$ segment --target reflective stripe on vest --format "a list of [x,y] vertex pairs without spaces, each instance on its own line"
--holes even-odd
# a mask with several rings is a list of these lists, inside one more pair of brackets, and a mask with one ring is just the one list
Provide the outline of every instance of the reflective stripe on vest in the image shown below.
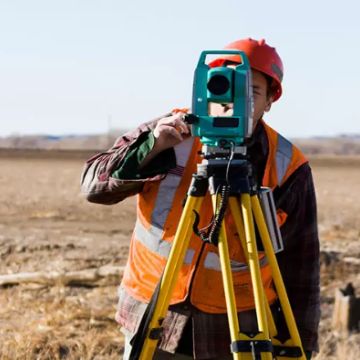
[[[162,231],[172,205],[176,191],[181,180],[181,176],[172,174],[168,174],[164,180],[160,184],[157,197],[151,218],[151,223]],[[194,138],[189,138],[184,141],[178,145],[174,147],[176,158],[177,165],[181,167],[185,167],[191,151]]]
[[[134,232],[135,239],[140,242],[149,250],[156,253],[164,258],[168,258],[171,248],[172,244],[162,239],[163,234],[163,230],[153,226],[149,228],[145,228],[139,220],[136,221]],[[186,253],[184,263],[187,264],[191,264],[194,256],[195,251],[189,248]]]
[[279,134],[278,135],[278,139],[276,153],[276,163],[277,177],[278,185],[280,186],[285,175],[292,158],[293,151],[293,147],[291,143],[289,141]]
[[155,227],[162,232],[167,218],[173,202],[176,191],[181,180],[181,177],[173,174],[168,174],[164,180],[160,184],[157,197],[154,208],[152,212],[151,219],[151,224]]
[[[219,254],[217,254],[213,252],[209,252],[206,257],[205,261],[204,262],[204,267],[208,269],[219,271],[221,271],[220,259],[218,255]],[[249,269],[247,264],[245,263],[238,262],[234,260],[230,260],[231,270],[234,272],[248,271]],[[259,260],[260,266],[261,267],[265,266],[268,262],[266,257],[265,256]]]
[[[174,174],[168,173],[165,179],[160,183],[154,208],[151,215],[151,223],[150,228],[144,226],[139,219],[136,221],[134,232],[136,240],[139,241],[151,251],[156,253],[164,258],[168,258],[171,249],[172,243],[168,242],[163,239],[164,227],[166,221],[173,204],[174,198],[182,177]],[[191,137],[174,147],[176,158],[177,166],[183,168],[185,167],[192,149],[194,138]],[[191,264],[195,253],[193,249],[188,249],[186,253],[184,263],[187,264]]]

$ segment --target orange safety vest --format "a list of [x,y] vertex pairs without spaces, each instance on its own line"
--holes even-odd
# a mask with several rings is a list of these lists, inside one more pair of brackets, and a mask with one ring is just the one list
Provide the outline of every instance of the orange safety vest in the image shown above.
[[[122,281],[122,285],[131,296],[142,302],[149,302],[165,266],[183,208],[182,205],[192,178],[192,174],[196,172],[196,166],[201,160],[199,153],[201,146],[198,138],[191,137],[174,147],[178,167],[185,169],[181,172],[171,171],[164,180],[155,182],[146,182],[142,191],[137,197],[137,219],[130,246],[129,257]],[[210,313],[226,313],[226,306],[217,247],[209,243],[205,243],[193,233],[171,300],[172,305],[183,301],[189,296],[192,304],[200,310]],[[296,169],[307,161],[301,152],[287,140],[263,122],[269,142],[269,152],[262,184],[273,189],[277,186],[281,186]],[[249,270],[245,260],[238,233],[232,218],[227,212],[225,220],[237,307],[238,311],[250,310],[255,307]],[[266,295],[271,304],[277,297],[272,282],[271,270],[263,253],[259,253],[259,257],[263,282]],[[199,228],[207,225],[212,218],[212,208],[210,195],[206,194],[201,207]],[[278,220],[281,225],[286,220],[286,214],[278,209]]]

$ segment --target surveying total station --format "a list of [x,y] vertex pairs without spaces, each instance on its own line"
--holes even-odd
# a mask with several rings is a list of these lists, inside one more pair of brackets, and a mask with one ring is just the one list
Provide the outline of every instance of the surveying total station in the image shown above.
[[[231,341],[229,347],[234,359],[306,359],[296,324],[275,255],[284,248],[276,218],[276,213],[271,188],[259,188],[254,179],[252,165],[246,158],[247,142],[252,134],[253,126],[252,122],[253,106],[251,71],[248,59],[243,52],[230,50],[202,51],[195,73],[193,88],[192,113],[185,116],[185,120],[191,125],[192,135],[199,137],[202,144],[202,161],[197,166],[197,171],[193,176],[166,266],[143,318],[138,332],[133,339],[130,359],[148,360],[152,359],[162,332],[162,323],[168,309],[171,298],[193,231],[204,241],[208,241],[218,247]],[[251,277],[258,331],[254,334],[243,333],[238,319],[226,230],[223,220],[228,206],[234,220]],[[277,339],[278,331],[262,284],[255,224],[262,244],[262,251],[266,257],[271,269],[273,281],[288,330],[289,337],[285,342]],[[208,192],[211,196],[214,215],[211,223],[206,231],[198,229],[199,213],[203,199]],[[205,62],[208,55],[238,55],[243,62],[232,67],[211,67]],[[232,114],[228,116],[209,116],[209,104],[213,103],[232,104]]]

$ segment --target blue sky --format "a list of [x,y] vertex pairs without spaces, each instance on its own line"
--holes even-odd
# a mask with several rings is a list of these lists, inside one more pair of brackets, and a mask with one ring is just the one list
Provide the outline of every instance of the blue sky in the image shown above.
[[245,37],[264,38],[279,51],[285,66],[284,94],[266,117],[268,123],[287,136],[331,135],[360,133],[359,87],[360,77],[360,27],[359,22],[360,6],[358,1],[286,1],[184,0],[180,1],[66,0],[0,0],[0,136],[15,134],[74,134],[106,132],[110,126],[116,128],[131,128],[142,122],[163,114],[175,107],[190,106],[193,73],[200,51],[210,49],[220,49],[229,42]]

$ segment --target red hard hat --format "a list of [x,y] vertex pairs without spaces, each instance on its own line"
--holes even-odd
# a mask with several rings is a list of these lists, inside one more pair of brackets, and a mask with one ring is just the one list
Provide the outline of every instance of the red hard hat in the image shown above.
[[[229,50],[239,50],[244,52],[247,56],[249,60],[251,68],[259,71],[269,76],[273,81],[272,87],[274,90],[273,97],[275,101],[279,99],[282,93],[282,88],[281,83],[283,76],[283,64],[275,48],[269,46],[264,39],[256,40],[249,38],[247,39],[235,41],[227,45],[224,49]],[[214,67],[223,65],[225,61],[230,61],[240,63],[241,61],[240,57],[236,55],[231,55],[227,56],[223,56],[211,62],[208,66]]]

